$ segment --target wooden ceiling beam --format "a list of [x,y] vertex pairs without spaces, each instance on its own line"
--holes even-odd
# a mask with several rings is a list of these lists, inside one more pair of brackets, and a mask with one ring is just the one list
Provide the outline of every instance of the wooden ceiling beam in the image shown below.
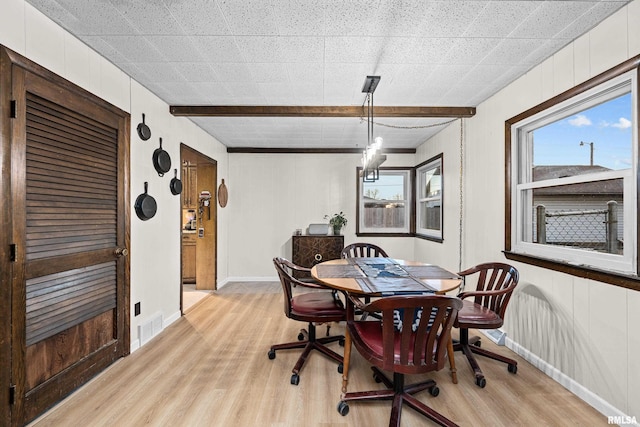
[[[366,109],[362,106],[230,106],[208,106],[172,105],[169,112],[175,116],[204,117],[359,117],[366,116]],[[374,106],[374,117],[432,118],[473,117],[476,111],[475,107],[442,107],[408,106]]]

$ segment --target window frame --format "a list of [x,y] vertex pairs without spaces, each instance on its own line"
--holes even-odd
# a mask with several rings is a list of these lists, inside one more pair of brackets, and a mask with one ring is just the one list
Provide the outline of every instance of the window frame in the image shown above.
[[406,218],[407,224],[406,231],[398,231],[397,230],[387,232],[383,231],[372,231],[361,226],[361,210],[364,209],[362,199],[361,201],[363,187],[362,172],[362,167],[356,167],[356,236],[361,237],[411,237],[415,235],[414,231],[415,215],[415,167],[379,167],[380,174],[392,172],[400,172],[406,175],[406,204],[407,214]]
[[[625,183],[625,205],[637,212],[640,205],[639,189],[637,184],[640,178],[638,163],[638,130],[640,126],[638,116],[638,94],[640,55],[638,55],[586,81],[514,117],[505,121],[505,229],[504,254],[509,259],[573,275],[633,289],[640,290],[640,283],[638,275],[639,230],[637,226],[632,236],[635,240],[630,242],[631,258],[631,267],[628,271],[612,270],[603,265],[589,266],[547,256],[536,251],[525,251],[518,245],[519,229],[516,216],[523,202],[518,200],[517,183],[518,163],[520,159],[514,145],[518,135],[518,125],[527,122],[568,105],[574,105],[589,96],[593,92],[605,92],[627,73],[633,73],[635,80],[632,84],[633,132],[633,154],[635,166],[630,171],[636,175],[627,178],[633,182],[633,190],[628,192]],[[624,171],[612,171],[615,173]]]
[[[444,173],[443,169],[444,161],[444,155],[441,153],[419,164],[415,168],[415,200],[414,204],[416,211],[414,225],[415,223],[415,237],[441,243],[443,242],[444,224]],[[419,227],[419,221],[422,216],[421,201],[440,199],[440,230],[423,229]],[[422,173],[435,167],[440,167],[441,188],[439,197],[435,198],[423,197],[419,194],[423,186],[422,182],[418,183],[422,178]]]

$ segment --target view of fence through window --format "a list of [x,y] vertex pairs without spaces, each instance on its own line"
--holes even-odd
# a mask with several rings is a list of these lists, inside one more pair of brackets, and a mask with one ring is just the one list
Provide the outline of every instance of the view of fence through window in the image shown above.
[[563,246],[616,254],[622,254],[624,238],[623,219],[625,171],[630,169],[632,165],[631,93],[626,93],[534,130],[531,141],[533,160],[527,181],[535,183],[534,188],[526,191],[530,205],[531,241],[535,243]]
[[364,227],[368,228],[387,229],[402,229],[408,226],[406,222],[407,197],[406,193],[407,181],[406,172],[400,172],[394,173],[381,171],[379,180],[372,182],[365,182],[362,184],[364,209],[363,222]]

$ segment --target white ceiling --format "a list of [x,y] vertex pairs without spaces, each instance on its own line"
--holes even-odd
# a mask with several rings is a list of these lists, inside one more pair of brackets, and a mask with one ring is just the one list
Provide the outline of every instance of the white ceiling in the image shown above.
[[[625,5],[629,1],[562,1],[286,0],[26,0],[126,72],[170,105],[244,105],[361,106],[365,99],[362,88],[366,75],[382,76],[374,96],[375,106],[475,106]],[[362,148],[367,143],[367,126],[358,118],[197,117],[192,120],[228,147],[287,148]],[[375,135],[382,135],[388,148],[415,148],[442,127],[403,129],[375,126]],[[447,121],[442,118],[376,118],[375,122],[406,127],[426,126]]]

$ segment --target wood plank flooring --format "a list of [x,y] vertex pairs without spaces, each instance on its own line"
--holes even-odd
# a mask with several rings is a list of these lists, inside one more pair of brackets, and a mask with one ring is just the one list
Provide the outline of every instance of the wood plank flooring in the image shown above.
[[[271,344],[293,341],[304,324],[287,319],[283,313],[281,289],[278,283],[230,283],[211,295],[142,348],[118,362],[31,424],[38,427],[83,425],[88,426],[290,426],[319,427],[360,426],[374,427],[389,425],[390,402],[351,403],[349,414],[343,417],[336,410],[340,398],[341,378],[336,364],[317,352],[312,353],[301,373],[299,386],[290,385],[291,370],[299,354],[298,350],[280,351],[274,360],[268,360],[267,353]],[[505,365],[488,359],[479,360],[487,379],[486,389],[478,388],[464,356],[459,351],[456,355],[459,383],[452,385],[447,368],[430,376],[438,382],[440,395],[433,398],[427,391],[417,395],[419,399],[462,426],[589,426],[608,425],[605,417],[519,357],[517,375],[508,373]],[[354,348],[350,373],[349,391],[381,388],[373,379],[370,369]],[[402,427],[435,425],[405,406],[402,412]],[[483,338],[483,346],[514,356],[512,352]],[[343,333],[343,325],[333,325],[331,333]],[[334,349],[342,354],[342,348],[334,342]],[[318,327],[318,333],[324,333],[325,327]]]

